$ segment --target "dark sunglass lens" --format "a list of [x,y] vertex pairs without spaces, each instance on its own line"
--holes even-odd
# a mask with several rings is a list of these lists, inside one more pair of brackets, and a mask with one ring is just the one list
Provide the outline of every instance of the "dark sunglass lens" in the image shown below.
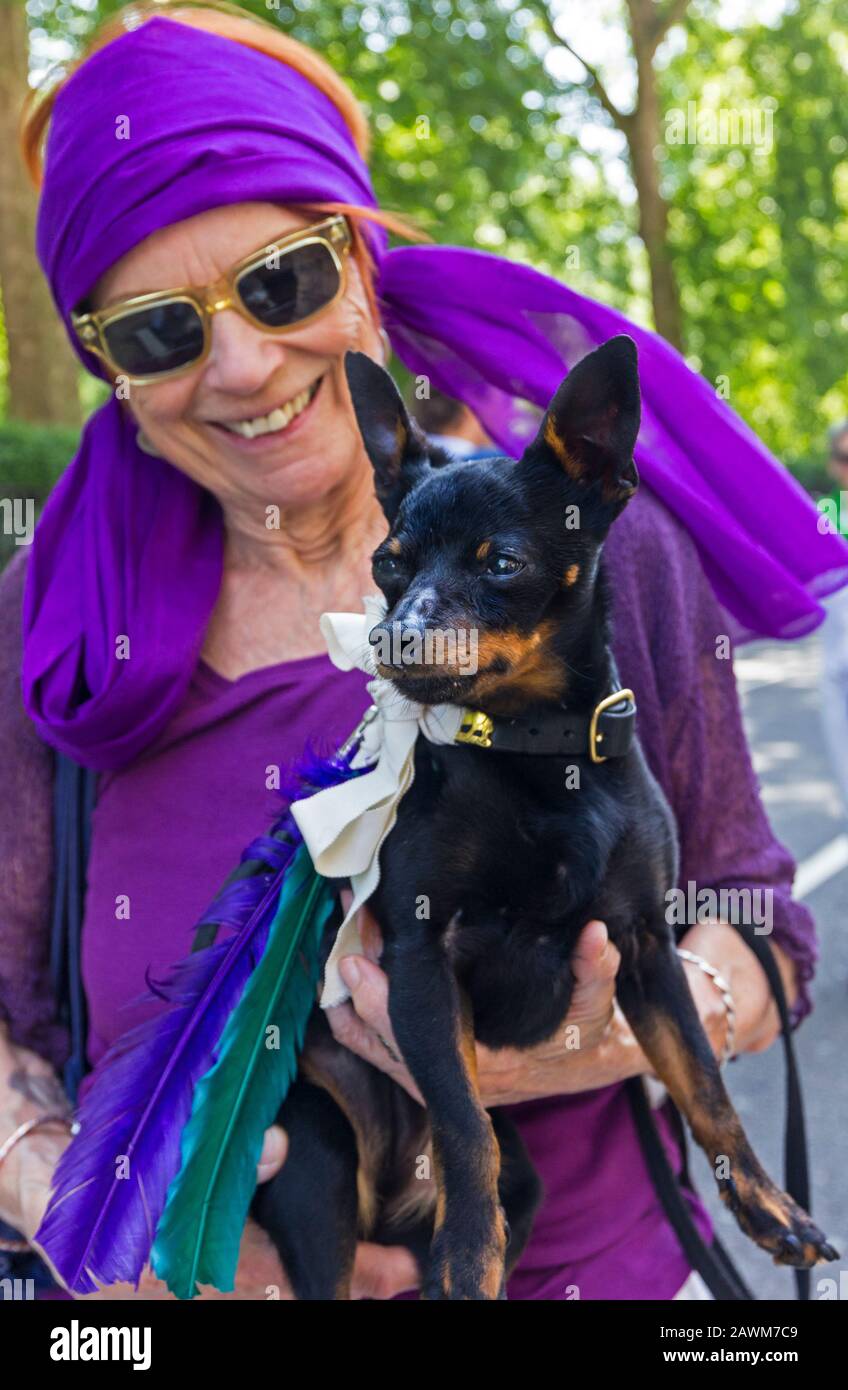
[[328,247],[316,242],[277,256],[246,272],[239,278],[237,288],[246,308],[257,320],[271,328],[293,325],[315,313],[331,302],[339,289],[339,272]]
[[114,321],[103,328],[103,336],[114,362],[129,375],[152,376],[186,366],[201,356],[204,343],[203,324],[197,309],[190,303],[178,301],[143,308]]

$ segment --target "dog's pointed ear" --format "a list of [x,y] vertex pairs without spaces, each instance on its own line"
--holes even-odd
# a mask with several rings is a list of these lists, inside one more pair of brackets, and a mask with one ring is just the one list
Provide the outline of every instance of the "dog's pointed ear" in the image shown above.
[[390,374],[364,353],[356,351],[347,351],[344,360],[345,371],[358,426],[374,472],[376,494],[388,519],[392,521],[402,498],[412,483],[415,466],[426,461],[428,454],[427,440],[422,430],[410,416]]
[[542,421],[537,437],[524,455],[525,459],[545,458],[565,472],[575,482],[586,487],[600,483],[601,499],[619,512],[637,488],[638,477],[632,455],[640,425],[640,399],[636,345],[631,337],[619,334],[580,360],[562,382]]

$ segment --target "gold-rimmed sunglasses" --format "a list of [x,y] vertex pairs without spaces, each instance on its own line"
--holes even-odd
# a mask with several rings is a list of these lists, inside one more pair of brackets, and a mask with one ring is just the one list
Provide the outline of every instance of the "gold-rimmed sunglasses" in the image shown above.
[[81,345],[101,358],[115,375],[122,375],[135,385],[150,384],[195,369],[211,351],[211,315],[230,308],[266,333],[281,334],[300,328],[327,310],[344,293],[346,257],[351,247],[351,234],[345,216],[338,215],[288,234],[242,259],[217,281],[205,287],[188,286],[130,297],[97,312],[77,311],[70,316]]

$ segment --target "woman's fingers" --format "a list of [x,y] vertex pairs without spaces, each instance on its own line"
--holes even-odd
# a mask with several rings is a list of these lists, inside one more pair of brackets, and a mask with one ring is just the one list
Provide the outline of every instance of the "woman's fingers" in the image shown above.
[[612,993],[620,962],[620,953],[610,940],[605,922],[594,920],[586,924],[578,937],[571,963],[577,986],[597,986]]
[[578,1045],[582,1049],[591,1048],[600,1041],[612,1019],[615,1001],[615,982],[620,963],[620,953],[609,939],[606,926],[602,921],[593,920],[584,927],[577,941],[571,963],[575,979],[575,984],[570,1005],[563,1027],[568,1037],[573,1036],[568,1030],[579,1029]]
[[423,1105],[422,1098],[399,1052],[388,1013],[388,981],[384,972],[373,962],[357,954],[340,960],[340,974],[351,994],[351,1001],[327,1010],[328,1021],[335,1038],[350,1050],[389,1075]]
[[351,1293],[352,1299],[389,1299],[400,1293],[418,1288],[420,1279],[417,1263],[408,1249],[400,1246],[385,1247],[361,1241],[357,1247]]
[[278,1125],[273,1125],[265,1131],[262,1150],[257,1168],[257,1183],[263,1183],[273,1178],[283,1165],[287,1154],[288,1144],[288,1137],[285,1131]]

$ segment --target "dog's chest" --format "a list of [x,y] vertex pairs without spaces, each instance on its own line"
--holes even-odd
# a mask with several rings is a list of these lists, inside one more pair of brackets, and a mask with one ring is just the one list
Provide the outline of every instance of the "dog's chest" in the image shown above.
[[501,757],[489,760],[483,750],[444,750],[427,746],[417,751],[415,780],[401,807],[397,831],[386,844],[393,862],[405,867],[434,905],[434,916],[479,929],[485,922],[508,931],[512,926],[543,930],[547,924],[560,924],[594,898],[604,877],[610,846],[598,826],[613,824],[604,808],[607,798],[595,788],[568,789],[562,759],[532,770],[538,775],[529,780]]

